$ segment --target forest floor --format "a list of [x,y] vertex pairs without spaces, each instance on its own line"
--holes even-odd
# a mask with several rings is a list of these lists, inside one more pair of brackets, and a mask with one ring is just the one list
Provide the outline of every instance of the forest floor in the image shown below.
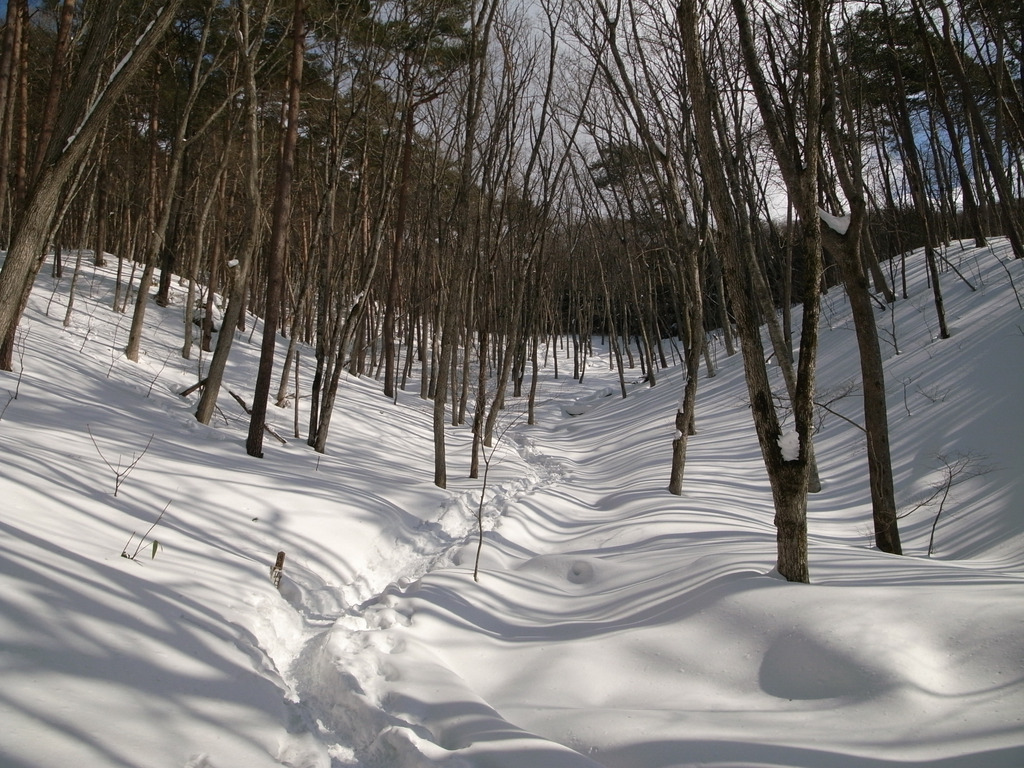
[[[1020,768],[1024,761],[1024,317],[1014,285],[1024,289],[1024,267],[999,240],[987,249],[954,243],[945,254],[971,285],[947,268],[941,277],[952,338],[940,341],[922,254],[907,256],[908,297],[876,313],[883,339],[894,467],[905,557],[886,555],[873,547],[855,338],[848,306],[840,288],[824,296],[818,390],[821,420],[815,446],[824,488],[809,501],[811,585],[789,585],[774,572],[775,534],[770,493],[747,406],[741,359],[712,340],[717,376],[700,375],[697,433],[691,438],[682,497],[666,492],[682,369],[674,362],[651,386],[632,370],[625,399],[599,339],[581,384],[570,377],[565,348],[545,351],[535,426],[526,424],[524,400],[513,398],[501,419],[487,484],[468,478],[471,435],[467,425],[447,429],[449,489],[434,487],[430,410],[415,381],[391,403],[373,378],[344,377],[327,453],[317,454],[293,434],[293,410],[271,408],[270,419],[287,444],[267,438],[263,460],[245,456],[246,415],[226,391],[210,427],[195,422],[196,397],[178,394],[199,380],[209,355],[181,358],[183,288],[170,308],[150,306],[140,363],[123,358],[130,318],[112,311],[115,266],[84,269],[68,327],[63,326],[70,277],[40,276],[19,334],[14,369],[0,379],[0,767],[421,768],[659,768],[713,766]],[[261,327],[237,336],[225,387],[250,400]],[[485,530],[478,583],[473,578],[479,512]],[[268,573],[278,550],[287,554],[278,590]],[[308,388],[314,357],[303,348],[299,382]],[[309,399],[302,397],[297,418],[305,430]]]

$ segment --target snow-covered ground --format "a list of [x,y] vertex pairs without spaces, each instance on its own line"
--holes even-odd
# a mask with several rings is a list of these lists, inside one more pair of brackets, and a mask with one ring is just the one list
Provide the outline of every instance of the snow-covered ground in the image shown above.
[[[1024,760],[1024,318],[1006,269],[1024,290],[1024,269],[999,241],[992,250],[949,248],[946,254],[977,290],[948,270],[942,278],[952,339],[940,341],[920,253],[909,261],[911,298],[877,314],[884,338],[895,470],[906,557],[887,556],[873,549],[858,392],[855,336],[841,290],[825,296],[818,399],[828,403],[816,447],[824,489],[810,500],[810,585],[791,585],[772,574],[775,546],[770,495],[745,401],[741,359],[715,347],[719,373],[700,381],[698,432],[691,440],[683,497],[666,492],[680,369],[664,371],[654,389],[635,382],[624,400],[600,348],[581,385],[544,369],[536,427],[525,424],[523,402],[510,402],[482,506],[487,532],[478,584],[472,577],[481,482],[467,479],[470,437],[464,426],[449,430],[449,490],[433,487],[429,405],[409,390],[392,405],[372,379],[345,378],[327,455],[317,455],[299,438],[280,445],[268,436],[264,460],[245,456],[246,416],[225,391],[209,428],[194,421],[195,398],[178,394],[199,379],[199,360],[181,360],[180,307],[150,307],[141,363],[123,358],[129,319],[112,312],[112,269],[85,269],[70,328],[62,328],[69,278],[40,277],[20,333],[14,372],[0,374],[0,767],[232,767],[667,768],[671,766],[808,766],[852,768],[905,765],[1021,768]],[[238,337],[227,386],[250,400],[259,330]],[[288,554],[279,591],[268,571],[279,549]],[[270,409],[279,433],[291,435],[292,411]],[[302,387],[308,387],[313,355],[302,351]]]

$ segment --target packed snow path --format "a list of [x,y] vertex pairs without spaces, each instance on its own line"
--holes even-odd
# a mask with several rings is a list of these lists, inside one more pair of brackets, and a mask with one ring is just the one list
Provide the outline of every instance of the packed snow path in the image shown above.
[[[564,467],[556,460],[538,453],[526,435],[508,430],[493,451],[488,450],[488,461],[511,459],[496,452],[502,443],[515,451],[516,474],[485,487],[482,470],[478,489],[456,492],[445,501],[435,519],[425,518],[408,537],[381,539],[374,543],[373,555],[364,572],[352,583],[335,588],[309,570],[287,571],[279,592],[292,611],[270,597],[255,606],[264,619],[259,632],[263,652],[272,660],[288,690],[291,703],[293,739],[284,750],[288,763],[325,767],[333,764],[400,766],[433,765],[439,751],[417,735],[417,725],[390,713],[386,686],[398,678],[388,657],[408,651],[405,642],[388,634],[387,630],[412,623],[411,611],[396,608],[400,597],[425,575],[439,568],[461,566],[466,559],[473,563],[478,543],[478,514],[485,533],[494,529],[510,505],[564,477]],[[419,660],[415,666],[430,668],[430,660]],[[523,733],[518,738],[528,740],[535,738]],[[494,722],[504,722],[494,713]]]

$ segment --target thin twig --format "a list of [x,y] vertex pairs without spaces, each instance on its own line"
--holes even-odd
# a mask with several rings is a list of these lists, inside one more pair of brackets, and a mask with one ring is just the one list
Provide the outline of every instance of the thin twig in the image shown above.
[[825,410],[850,424],[860,430],[866,432],[865,427],[857,423],[851,419],[832,409],[826,404],[815,401],[815,405]]
[[115,485],[114,496],[116,497],[120,487],[134,469],[145,455],[150,447],[155,435],[151,434],[145,446],[140,454],[123,470],[120,469],[120,458],[118,467],[116,468],[107,460],[99,446],[94,435],[91,431],[90,425],[87,425],[87,430],[95,448],[102,460],[115,475]]
[[10,404],[16,399],[16,395],[12,394],[9,391],[8,395],[8,399],[2,410],[0,410],[0,420],[2,420]]
[[[146,531],[140,539],[135,551],[130,555],[126,552],[136,534],[134,530],[122,550],[121,556],[131,560],[135,561],[146,539],[152,531],[159,523],[173,500],[169,500],[156,519]],[[153,548],[153,556],[155,559],[156,549],[159,545],[159,542],[154,541]]]
[[478,544],[474,566],[473,577],[475,582],[479,582],[479,567],[484,539],[483,522],[483,512],[489,472],[494,453],[508,430],[522,419],[524,415],[520,414],[500,431],[490,450],[484,453],[484,459],[485,467],[482,481],[479,504],[477,512],[478,532]]

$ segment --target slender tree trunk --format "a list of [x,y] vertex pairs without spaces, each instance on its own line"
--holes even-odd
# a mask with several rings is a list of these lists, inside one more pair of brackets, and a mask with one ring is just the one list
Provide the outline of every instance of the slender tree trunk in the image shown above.
[[20,64],[20,55],[15,54],[21,50],[21,36],[23,32],[23,20],[28,17],[23,8],[28,0],[9,0],[0,57],[0,220],[2,237],[5,245],[9,242],[14,216],[14,212],[8,204],[9,183],[8,179],[11,160],[14,117],[16,109],[15,86],[18,78],[17,74]]
[[240,0],[236,13],[237,26],[236,31],[240,40],[240,57],[244,75],[246,152],[244,156],[245,182],[243,189],[243,202],[247,220],[245,236],[229,279],[228,299],[202,393],[196,412],[196,420],[208,425],[214,412],[234,338],[234,333],[243,316],[250,270],[261,239],[260,172],[260,145],[259,128],[260,102],[255,79],[255,64],[249,49],[253,38],[249,16],[249,2]]
[[312,444],[316,452],[321,453],[326,452],[328,434],[334,411],[334,403],[340,383],[340,378],[344,368],[344,353],[349,345],[361,318],[365,307],[364,302],[360,301],[352,307],[345,319],[339,319],[340,326],[339,337],[334,364],[331,370],[327,386],[323,395],[315,437]]
[[52,67],[37,140],[36,153],[31,174],[32,179],[38,176],[49,147],[50,140],[53,134],[59,100],[63,91],[63,85],[66,72],[67,57],[70,41],[71,26],[75,10],[76,0],[62,0]]
[[305,0],[294,0],[292,23],[292,54],[288,78],[288,97],[283,138],[280,154],[270,241],[267,250],[266,296],[262,342],[246,447],[248,455],[261,458],[266,418],[283,293],[285,251],[288,237],[295,158],[298,135],[298,124],[306,34],[304,14]]
[[[207,247],[207,230],[213,209],[218,200],[222,182],[227,168],[228,146],[225,146],[217,169],[199,212],[195,227],[195,234],[192,253],[188,261],[187,275],[189,279],[189,289],[184,315],[184,337],[181,355],[185,359],[190,359],[194,335],[193,327],[197,302],[197,278]],[[212,254],[208,260],[209,268],[209,277],[206,288],[207,294],[201,325],[201,350],[209,351],[209,339],[207,335],[207,324],[213,321],[208,315],[212,313],[212,301],[215,288],[216,259]]]
[[395,327],[399,298],[400,277],[404,251],[405,227],[411,178],[411,169],[415,119],[413,94],[409,92],[403,114],[403,146],[399,180],[398,199],[395,220],[395,239],[391,256],[387,298],[385,303],[382,336],[385,371],[384,386],[384,395],[389,398],[395,398],[396,375],[395,364]]
[[1016,258],[1024,258],[1024,236],[1019,220],[1019,212],[1014,209],[1015,199],[1011,183],[1006,173],[1002,155],[988,128],[963,63],[962,58],[952,31],[952,26],[949,10],[944,2],[936,6],[941,13],[943,25],[940,33],[929,14],[922,12],[919,3],[914,2],[914,11],[919,23],[923,25],[926,18],[944,42],[947,54],[946,59],[964,98],[964,104],[973,123],[998,193],[1004,227]]
[[445,413],[449,383],[449,375],[455,343],[455,325],[454,321],[455,309],[452,295],[449,295],[442,308],[443,318],[440,324],[440,357],[437,367],[432,413],[434,452],[434,485],[442,489],[447,487],[446,449],[445,440]]
[[108,178],[102,157],[99,161],[99,167],[97,173],[97,192],[95,213],[96,219],[96,225],[94,259],[94,266],[103,267],[106,263],[106,253],[108,245],[108,219],[111,213],[108,209]]
[[159,202],[159,168],[161,151],[159,134],[160,106],[160,67],[158,63],[154,70],[152,82],[152,100],[149,112],[148,132],[150,137],[148,182],[147,239],[143,264],[143,271],[138,290],[125,355],[131,362],[138,362],[145,316],[149,298],[149,292],[155,271],[157,256],[162,247],[167,224],[169,220],[175,184],[174,177],[180,167],[180,154],[183,148],[178,141],[172,151],[171,168],[163,200]]
[[[83,258],[83,250],[80,248],[76,250],[76,257],[71,282],[69,289],[68,301],[62,327],[66,328],[70,326],[72,320],[75,296],[75,292],[81,271],[81,267]],[[59,249],[55,249],[55,260],[60,258]]]
[[20,300],[32,273],[33,261],[44,248],[53,219],[58,209],[61,191],[101,128],[105,119],[127,87],[145,63],[171,24],[183,0],[167,0],[134,42],[129,54],[122,59],[122,64],[110,77],[105,77],[114,31],[119,27],[114,21],[120,3],[115,0],[105,0],[99,3],[83,44],[85,52],[76,69],[76,76],[58,112],[49,151],[39,176],[29,193],[25,209],[15,233],[0,275],[0,337],[6,336],[12,325],[16,325],[20,317]]

